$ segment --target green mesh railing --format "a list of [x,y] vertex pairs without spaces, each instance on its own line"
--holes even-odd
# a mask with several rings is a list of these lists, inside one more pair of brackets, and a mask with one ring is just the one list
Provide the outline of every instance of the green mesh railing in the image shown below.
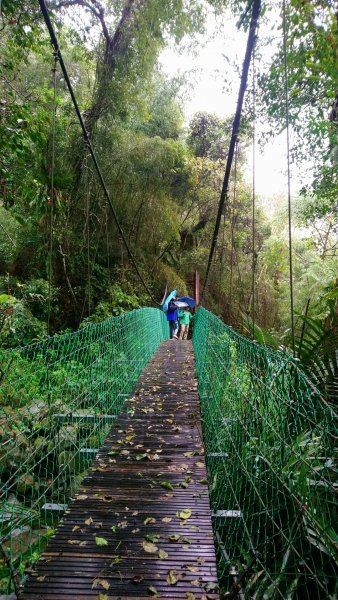
[[0,379],[0,475],[1,479],[0,500],[0,589],[10,585],[10,570],[23,574],[25,568],[36,559],[51,534],[75,489],[80,482],[122,406],[125,396],[130,394],[141,372],[163,339],[168,338],[168,327],[163,311],[146,307],[88,327],[71,334],[49,338],[45,341],[14,351],[0,351],[1,364]]
[[220,584],[225,598],[311,600],[337,597],[337,521],[335,495],[337,488],[335,465],[336,415],[292,358],[284,352],[275,352],[239,335],[206,310],[200,309],[195,320],[193,340],[201,401],[211,504],[216,544]]

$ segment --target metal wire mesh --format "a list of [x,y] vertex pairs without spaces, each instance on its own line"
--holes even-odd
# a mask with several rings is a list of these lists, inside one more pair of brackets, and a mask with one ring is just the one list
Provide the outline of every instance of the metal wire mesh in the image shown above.
[[335,466],[336,416],[332,408],[318,392],[287,352],[275,352],[239,335],[206,310],[199,309],[195,322],[193,339],[201,400],[211,503],[217,552],[219,579],[225,598],[284,599],[320,599],[337,597],[337,524],[335,496],[337,485]]
[[0,537],[1,562],[0,572],[1,588],[8,587],[10,570],[23,573],[28,564],[36,559],[51,534],[75,489],[102,443],[124,400],[132,391],[134,383],[162,340],[168,338],[168,327],[163,311],[146,307],[80,330],[75,333],[46,339],[46,341],[12,351],[1,351],[0,392],[1,415],[0,420]]

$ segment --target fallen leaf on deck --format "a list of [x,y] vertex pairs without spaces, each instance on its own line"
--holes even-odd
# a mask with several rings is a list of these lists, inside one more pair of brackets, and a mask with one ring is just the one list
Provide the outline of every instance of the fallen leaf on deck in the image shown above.
[[93,520],[90,516],[89,518],[85,520],[85,524],[88,525],[88,526],[93,524]]
[[104,579],[97,578],[93,580],[92,589],[99,587],[101,587],[106,590],[110,589],[110,585],[108,581]]
[[144,541],[142,544],[143,547],[146,552],[149,553],[153,554],[158,552],[158,549],[156,545],[151,542]]
[[168,482],[166,481],[164,481],[160,483],[161,486],[166,489],[172,490],[174,489],[172,485]]
[[152,534],[149,534],[145,535],[145,540],[150,542],[153,543],[157,543],[159,541],[160,537],[159,535]]
[[165,560],[169,556],[167,552],[161,549],[160,548],[158,555],[160,559]]
[[119,528],[123,529],[127,527],[128,526],[128,522],[126,521],[122,521],[118,523],[117,526]]
[[143,459],[147,457],[147,455],[145,452],[144,454],[140,454],[136,455],[135,459],[138,461]]
[[183,520],[189,519],[191,517],[192,511],[189,509],[184,509],[181,511],[177,511],[176,516]]
[[172,535],[170,535],[168,539],[170,540],[168,541],[174,542],[178,542],[180,539],[180,535],[174,534]]
[[167,579],[166,577],[167,582],[171,585],[175,585],[182,577],[182,575],[174,570],[170,570],[167,575]]
[[153,596],[157,596],[157,590],[154,586],[150,586],[149,588],[148,586],[148,593]]
[[101,546],[106,546],[108,545],[108,541],[104,538],[100,537],[95,537],[95,541],[96,545]]

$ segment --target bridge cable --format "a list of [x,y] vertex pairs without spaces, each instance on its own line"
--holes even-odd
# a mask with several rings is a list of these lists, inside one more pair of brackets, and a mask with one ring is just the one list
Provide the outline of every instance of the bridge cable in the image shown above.
[[54,203],[54,185],[55,163],[55,148],[56,126],[56,78],[58,58],[55,52],[54,54],[54,64],[52,69],[53,79],[53,92],[52,115],[52,141],[51,174],[50,172],[51,180],[51,187],[50,196],[46,199],[50,206],[49,240],[48,278],[48,306],[47,329],[47,334],[50,335],[51,300],[52,296],[52,266],[53,240]]
[[292,242],[292,218],[291,195],[291,181],[290,158],[290,129],[289,106],[289,93],[288,70],[288,51],[287,47],[286,16],[286,0],[283,0],[282,8],[283,24],[283,43],[284,65],[284,83],[285,105],[286,137],[287,165],[287,186],[288,208],[288,232],[289,266],[290,299],[290,314],[291,324],[292,346],[293,354],[295,357],[295,336],[294,313],[293,273]]
[[228,200],[228,192],[230,175],[236,142],[238,137],[242,108],[247,83],[249,66],[250,66],[251,57],[255,41],[257,25],[261,6],[261,0],[253,0],[253,4],[252,13],[249,30],[245,55],[243,66],[235,116],[233,122],[232,130],[224,178],[215,225],[208,261],[207,268],[201,298],[203,300],[205,293],[213,257],[217,241],[221,219],[224,209],[225,201]]
[[111,277],[110,256],[110,250],[109,239],[108,220],[108,216],[107,203],[105,206],[105,231],[106,241],[107,261],[108,281],[109,289],[109,293],[110,301],[112,301],[112,284]]
[[235,216],[235,206],[237,198],[237,169],[239,149],[239,140],[237,137],[235,148],[234,176],[233,196],[233,200],[230,215],[231,248],[230,257],[230,268],[229,291],[229,324],[232,325],[232,297],[233,275],[233,270],[234,248],[234,238]]
[[256,77],[255,68],[255,47],[253,48],[252,65],[252,78],[253,82],[252,95],[253,110],[252,151],[252,289],[251,293],[252,297],[252,338],[255,339],[255,277],[257,257],[256,254],[255,242],[256,230],[255,232],[256,224],[255,188],[256,184],[255,178],[256,172],[256,88],[255,75]]
[[90,181],[88,163],[88,154],[86,148],[86,153],[85,157],[86,179],[85,199],[86,203],[85,207],[86,213],[86,231],[87,253],[87,286],[88,314],[89,318],[91,314],[91,276],[90,253],[90,188]]
[[222,235],[221,250],[220,261],[219,282],[219,297],[218,308],[218,312],[221,313],[221,289],[223,277],[224,256],[225,240],[225,230],[226,222],[225,215],[223,212],[223,228]]
[[130,259],[139,278],[148,295],[156,305],[161,306],[161,304],[155,299],[140,272],[135,259],[119,221],[115,209],[113,205],[104,179],[95,153],[89,138],[78,104],[65,64],[61,52],[57,38],[48,11],[45,0],[38,0],[46,25],[50,35],[52,45],[61,67],[66,84],[73,103],[74,108],[83,133],[84,140],[89,150],[100,182],[107,202],[113,215],[116,226],[122,239]]

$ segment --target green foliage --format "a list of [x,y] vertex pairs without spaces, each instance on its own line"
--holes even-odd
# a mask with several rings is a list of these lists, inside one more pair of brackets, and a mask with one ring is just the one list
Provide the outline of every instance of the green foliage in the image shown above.
[[[148,308],[131,312],[82,329],[75,333],[54,337],[18,350],[0,350],[0,467],[1,489],[0,513],[2,546],[6,549],[15,568],[24,563],[26,567],[37,558],[48,537],[47,529],[51,519],[58,521],[42,508],[45,503],[67,504],[89,465],[92,455],[88,450],[100,447],[123,403],[124,396],[130,394],[140,373],[161,341],[167,337],[168,328],[163,311]],[[137,301],[115,288],[116,297],[120,305]],[[0,297],[0,306],[11,302],[14,306],[20,302],[3,293]]]
[[215,115],[200,112],[195,115],[190,123],[190,130],[187,142],[189,146],[197,157],[205,157],[214,161],[225,158],[227,151],[227,147],[231,132],[231,119],[224,120]]
[[182,110],[177,101],[177,95],[182,84],[181,80],[175,79],[167,81],[161,72],[157,72],[152,79],[150,84],[145,90],[144,104],[141,115],[136,115],[135,124],[131,123],[136,130],[141,132],[150,137],[154,137],[158,136],[164,139],[178,139],[182,133],[183,117]]
[[[202,406],[211,506],[215,516],[213,520],[216,544],[220,551],[218,567],[221,588],[225,595],[233,592],[233,574],[241,578],[241,593],[249,596],[254,592],[257,598],[264,599],[278,596],[320,599],[335,593],[337,561],[334,500],[336,477],[334,469],[335,413],[305,374],[287,352],[275,351],[240,336],[213,315],[202,308],[197,311],[193,337],[200,394]],[[232,515],[222,516],[225,507],[231,506]],[[227,547],[227,555],[220,550]]]
[[[311,0],[305,3],[301,0],[292,0],[288,3],[286,16],[289,101],[289,118],[297,140],[292,146],[292,153],[300,170],[302,161],[308,170],[310,161],[313,177],[311,186],[304,186],[303,192],[314,196],[317,211],[322,216],[328,210],[332,210],[335,202],[335,190],[337,186],[337,164],[334,158],[337,141],[337,123],[336,98],[338,81],[337,70],[337,52],[338,30],[335,3],[329,1],[323,5],[315,0]],[[271,133],[285,128],[286,121],[284,95],[284,50],[280,44],[273,58],[268,72],[261,72],[259,76],[260,93],[257,97],[257,102],[260,107],[262,118],[268,119],[271,126]],[[279,23],[277,27],[281,29],[283,16],[279,14]]]

